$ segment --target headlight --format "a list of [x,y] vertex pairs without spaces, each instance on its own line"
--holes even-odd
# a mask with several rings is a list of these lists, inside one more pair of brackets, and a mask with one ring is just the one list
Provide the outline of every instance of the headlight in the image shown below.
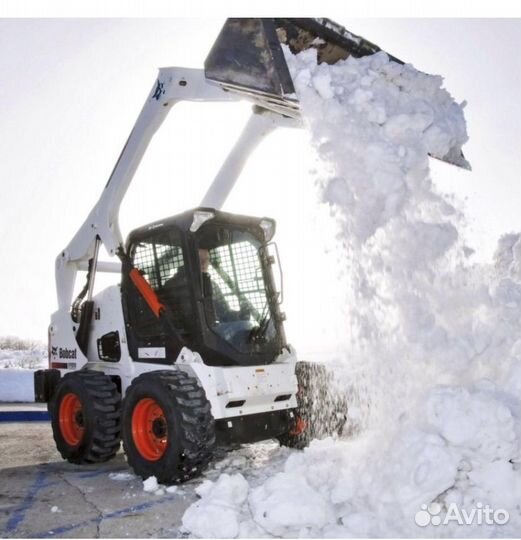
[[201,226],[203,224],[207,221],[215,217],[215,213],[208,211],[195,211],[193,221],[190,227],[190,232],[196,232]]
[[261,220],[260,225],[264,232],[264,235],[266,242],[269,242],[273,237],[275,233],[275,221],[270,219],[265,218]]

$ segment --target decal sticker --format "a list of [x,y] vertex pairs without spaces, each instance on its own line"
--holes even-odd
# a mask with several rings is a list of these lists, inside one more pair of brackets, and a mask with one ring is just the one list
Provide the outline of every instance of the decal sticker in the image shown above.
[[51,364],[51,368],[58,369],[68,369],[68,364],[63,362],[52,362]]
[[163,83],[158,80],[157,83],[157,85],[154,93],[152,97],[157,100],[159,100],[161,96],[161,95],[165,94],[164,85],[164,83]]
[[74,349],[62,348],[60,346],[59,351],[59,355],[58,355],[60,359],[77,359],[77,350],[75,347]]
[[70,359],[77,360],[77,348],[72,349],[55,346],[51,346],[51,355],[52,359]]
[[56,369],[64,369],[75,370],[76,368],[76,363],[56,362],[51,362],[51,368]]
[[139,347],[138,350],[138,358],[166,358],[166,347]]

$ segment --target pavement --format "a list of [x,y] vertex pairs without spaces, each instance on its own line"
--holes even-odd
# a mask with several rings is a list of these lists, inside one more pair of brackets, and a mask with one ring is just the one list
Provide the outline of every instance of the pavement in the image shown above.
[[186,509],[198,498],[194,489],[205,479],[216,480],[222,472],[234,473],[247,471],[253,479],[258,475],[263,476],[265,467],[274,465],[277,460],[284,460],[285,452],[280,452],[277,444],[272,441],[243,446],[233,452],[220,452],[202,477],[178,486],[173,494],[161,489],[160,495],[143,491],[143,481],[132,473],[121,450],[112,461],[102,464],[77,466],[64,461],[56,450],[49,422],[0,422],[0,538],[183,538],[189,536],[182,528],[182,517]]
[[179,531],[182,516],[189,505],[197,499],[193,488],[202,481],[196,480],[179,487],[173,494],[166,493],[160,496],[143,491],[142,480],[132,475],[121,451],[112,461],[99,465],[79,466],[63,461],[55,448],[50,425],[46,423],[33,422],[29,423],[0,423],[0,537],[5,538],[115,538],[180,537],[184,535]]

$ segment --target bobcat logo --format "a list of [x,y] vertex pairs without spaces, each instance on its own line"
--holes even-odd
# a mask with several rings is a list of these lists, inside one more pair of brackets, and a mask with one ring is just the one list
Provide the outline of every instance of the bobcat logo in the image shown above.
[[165,94],[164,85],[164,83],[163,83],[158,80],[157,83],[157,85],[154,93],[152,97],[157,100],[159,100],[161,96],[161,95]]

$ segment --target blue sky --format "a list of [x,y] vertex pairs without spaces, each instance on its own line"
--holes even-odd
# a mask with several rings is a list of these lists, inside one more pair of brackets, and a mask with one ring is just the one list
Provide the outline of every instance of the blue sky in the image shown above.
[[[3,253],[0,276],[4,291],[0,320],[0,335],[10,334],[45,339],[50,313],[55,310],[54,259],[79,227],[100,194],[155,77],[157,67],[169,65],[200,67],[221,25],[223,17],[200,19],[45,19],[0,19],[0,181],[3,185],[0,206],[0,245]],[[335,20],[423,71],[444,75],[446,87],[458,101],[468,101],[466,112],[470,140],[464,150],[473,167],[471,174],[433,161],[433,178],[444,191],[454,191],[465,203],[470,224],[469,240],[482,260],[490,259],[496,240],[502,233],[521,230],[519,211],[521,204],[521,96],[520,19],[352,19],[336,15]],[[120,213],[123,231],[197,205],[248,114],[248,106],[239,105],[232,110],[205,104],[197,106],[181,105],[172,114],[149,149]],[[235,212],[272,215],[278,222],[286,282],[299,281],[299,256],[307,246],[294,241],[313,220],[313,196],[308,173],[311,163],[302,132],[286,131],[275,134],[252,158],[225,209]],[[287,312],[296,334],[306,334],[305,306],[296,302],[290,308],[289,299],[300,296],[289,288]],[[320,231],[308,231],[314,243],[320,242]]]

